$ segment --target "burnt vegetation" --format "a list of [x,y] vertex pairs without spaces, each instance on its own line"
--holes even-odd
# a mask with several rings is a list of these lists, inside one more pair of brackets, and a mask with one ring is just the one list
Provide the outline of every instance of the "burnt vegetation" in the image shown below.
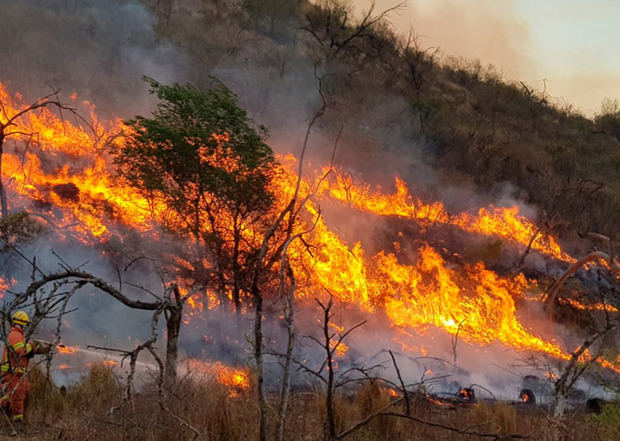
[[[88,284],[131,308],[150,311],[149,337],[129,350],[117,349],[130,365],[129,378],[122,378],[109,366],[95,364],[81,381],[60,389],[51,383],[49,373],[36,366],[30,370],[33,387],[29,420],[40,425],[36,440],[83,440],[193,439],[204,440],[475,440],[616,440],[620,431],[619,404],[593,403],[595,416],[580,407],[565,419],[565,407],[579,378],[591,378],[617,394],[617,384],[601,373],[595,362],[618,358],[617,316],[606,309],[582,312],[565,301],[578,295],[594,302],[618,303],[614,245],[620,225],[620,109],[616,101],[607,101],[593,120],[520,82],[506,79],[493,66],[443,56],[438,48],[423,47],[413,30],[409,36],[395,35],[388,18],[400,5],[381,12],[373,6],[359,17],[345,2],[292,0],[247,1],[143,0],[155,16],[158,35],[183,50],[191,65],[193,85],[168,85],[146,78],[160,104],[152,116],[125,121],[130,133],[125,144],[112,147],[119,178],[127,180],[155,205],[163,193],[168,211],[154,212],[171,237],[191,237],[190,245],[173,248],[177,254],[148,258],[160,266],[162,281],[179,276],[213,292],[238,315],[253,313],[254,327],[248,335],[251,389],[235,391],[213,379],[178,373],[177,346],[185,308],[193,293],[165,283],[156,294],[125,278],[129,267],[142,265],[154,250],[127,235],[117,244],[111,240],[100,248],[116,262],[119,288],[61,260],[59,273],[43,272],[19,250],[43,232],[35,214],[9,212],[0,180],[2,252],[32,266],[32,284],[3,309],[3,327],[14,308],[36,306],[41,319],[58,320],[55,344],[60,342],[61,319],[70,298]],[[581,343],[565,362],[541,368],[556,374],[548,383],[556,406],[537,407],[535,391],[525,387],[516,402],[487,399],[474,404],[473,385],[446,399],[430,394],[436,378],[406,379],[393,352],[378,365],[339,368],[335,358],[339,345],[363,323],[335,332],[331,326],[333,301],[317,301],[320,337],[308,336],[322,351],[318,367],[296,358],[295,299],[297,287],[287,251],[293,242],[303,243],[309,253],[317,252],[305,239],[322,216],[318,209],[307,231],[295,232],[306,200],[298,194],[303,175],[299,169],[296,193],[277,211],[268,184],[276,164],[264,127],[253,124],[231,90],[210,75],[213,66],[245,66],[248,77],[255,71],[274,80],[246,104],[257,114],[260,100],[278,93],[279,81],[293,89],[301,66],[308,67],[320,98],[301,144],[304,156],[313,129],[336,143],[339,162],[372,181],[378,172],[376,165],[407,154],[434,171],[441,186],[466,187],[493,201],[509,183],[520,190],[518,197],[540,209],[537,233],[548,232],[563,240],[589,238],[590,249],[576,248],[582,258],[557,279],[527,267],[546,292],[551,316],[581,337]],[[276,351],[265,336],[263,322],[281,314],[287,340],[286,351]],[[608,267],[599,271],[599,284],[570,278],[588,261],[608,261]],[[151,353],[156,363],[136,392],[133,382],[139,352]],[[491,260],[502,253],[500,240],[452,260]],[[266,387],[265,357],[280,365],[283,376],[276,389]],[[81,193],[74,184],[57,184],[51,190],[64,200],[79,201]],[[438,361],[456,373],[458,340],[464,318],[452,340],[453,361]],[[429,226],[418,235],[441,244],[444,237]],[[504,274],[524,268],[529,247],[516,266],[497,266]],[[413,176],[418,169],[405,160],[395,171]],[[307,378],[308,388],[292,388],[292,374]],[[241,231],[250,224],[259,232],[250,244]],[[0,126],[0,161],[3,138],[16,135]],[[166,343],[166,360],[161,360],[156,344]],[[123,286],[148,298],[126,296]],[[239,88],[255,84],[241,76]],[[54,94],[45,105],[59,106]],[[398,381],[385,380],[387,368]],[[222,168],[221,158],[234,159]],[[410,152],[403,145],[419,146]]]

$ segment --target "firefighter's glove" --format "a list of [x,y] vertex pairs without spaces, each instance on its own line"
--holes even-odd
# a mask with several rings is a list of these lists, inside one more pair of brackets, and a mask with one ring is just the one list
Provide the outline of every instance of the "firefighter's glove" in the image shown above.
[[47,354],[51,351],[52,345],[51,345],[47,343],[38,342],[34,342],[33,349],[32,353],[39,354]]

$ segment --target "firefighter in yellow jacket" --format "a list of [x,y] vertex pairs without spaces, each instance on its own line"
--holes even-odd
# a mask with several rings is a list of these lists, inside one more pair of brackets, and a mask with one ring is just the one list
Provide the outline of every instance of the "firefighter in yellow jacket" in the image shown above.
[[4,394],[0,399],[0,405],[5,408],[8,407],[13,421],[23,423],[26,397],[30,389],[30,385],[26,375],[29,360],[37,353],[44,353],[49,351],[48,345],[27,342],[24,335],[24,329],[28,324],[30,320],[28,314],[23,311],[16,311],[12,317],[12,327],[8,335],[8,343],[9,347],[5,346],[3,350],[2,361],[0,368],[3,378],[2,382],[5,390]]

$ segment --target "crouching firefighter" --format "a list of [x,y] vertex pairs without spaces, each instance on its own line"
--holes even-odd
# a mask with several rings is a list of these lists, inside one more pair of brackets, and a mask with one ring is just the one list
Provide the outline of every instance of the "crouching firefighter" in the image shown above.
[[31,343],[25,340],[24,329],[30,322],[28,314],[23,311],[16,311],[12,317],[12,325],[7,340],[9,345],[4,347],[0,369],[2,377],[2,394],[0,401],[2,408],[8,410],[13,421],[19,425],[23,423],[27,396],[31,386],[26,375],[29,361],[35,354],[48,353],[51,345],[39,343],[35,341]]

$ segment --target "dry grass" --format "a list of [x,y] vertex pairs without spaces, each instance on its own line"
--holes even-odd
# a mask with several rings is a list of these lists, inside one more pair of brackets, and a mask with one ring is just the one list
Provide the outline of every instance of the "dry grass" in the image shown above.
[[[127,402],[120,404],[124,385],[107,366],[95,365],[80,382],[63,391],[47,382],[42,372],[36,369],[31,372],[32,391],[30,406],[27,415],[33,434],[22,439],[77,441],[155,441],[192,439],[193,433],[173,416],[159,408],[155,388],[147,383],[136,396],[133,407]],[[620,426],[620,412],[608,412],[603,419],[586,415],[572,415],[561,423],[555,423],[543,410],[523,411],[505,403],[483,404],[451,410],[440,409],[423,400],[412,402],[412,412],[416,417],[446,425],[486,432],[528,434],[531,440],[547,441],[556,440],[559,432],[565,441],[584,441],[605,439]],[[185,379],[170,391],[167,404],[175,414],[181,416],[201,432],[200,441],[236,441],[257,439],[258,413],[254,398],[250,392],[231,396],[230,390],[214,381],[206,379],[196,383]],[[407,440],[466,441],[480,438],[458,434],[401,419],[382,417],[374,420],[347,439],[351,441],[403,441]],[[288,441],[321,441],[325,414],[324,399],[313,391],[293,394],[286,430]],[[391,398],[387,391],[375,384],[364,384],[354,395],[337,397],[336,405],[336,421],[339,430],[343,430],[388,403]]]

